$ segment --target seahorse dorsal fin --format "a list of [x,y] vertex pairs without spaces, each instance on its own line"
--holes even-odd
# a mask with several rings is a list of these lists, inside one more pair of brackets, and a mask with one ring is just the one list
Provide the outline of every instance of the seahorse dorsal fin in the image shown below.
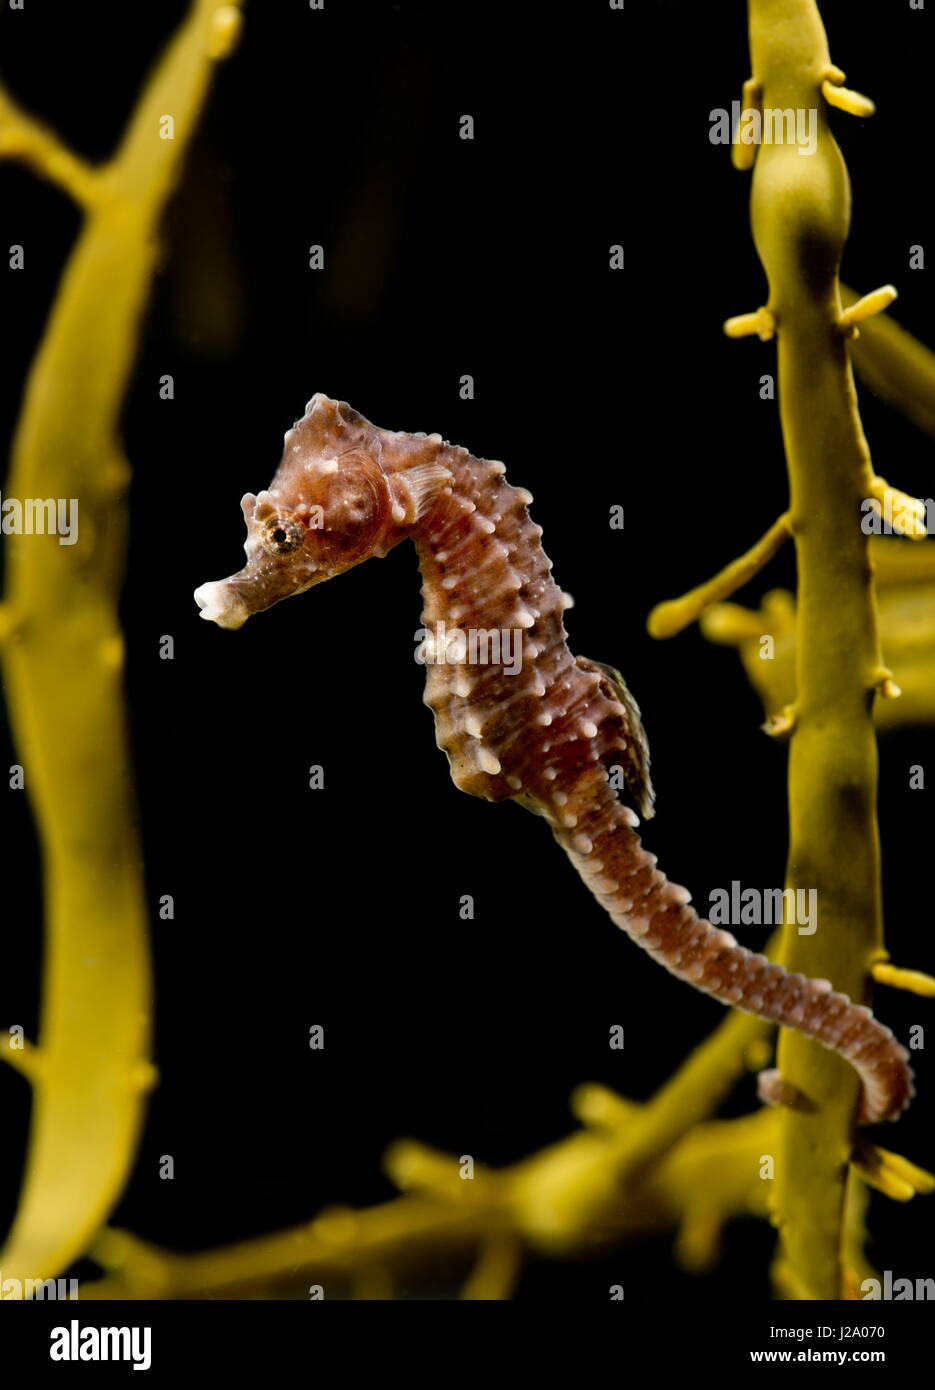
[[650,776],[650,754],[648,740],[642,722],[639,706],[629,690],[621,673],[611,666],[585,658],[576,657],[577,664],[583,669],[598,672],[606,683],[604,694],[620,703],[625,711],[623,721],[627,734],[625,746],[620,749],[619,755],[627,785],[644,819],[650,819],[654,814],[654,801],[655,795]]
[[398,475],[406,485],[411,501],[412,521],[418,520],[428,509],[443,489],[451,483],[451,471],[440,464],[428,463],[415,466]]

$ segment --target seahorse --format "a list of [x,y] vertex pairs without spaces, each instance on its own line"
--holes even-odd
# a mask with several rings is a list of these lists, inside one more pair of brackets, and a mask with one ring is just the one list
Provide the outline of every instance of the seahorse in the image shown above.
[[[507,483],[503,463],[476,457],[436,435],[379,430],[346,404],[317,393],[284,438],[284,453],[268,489],[241,499],[247,527],[246,567],[225,580],[203,584],[194,594],[203,618],[236,630],[251,616],[412,538],[416,546],[422,577],[426,703],[434,711],[437,742],[448,756],[452,778],[461,791],[496,802],[512,799],[544,818],[584,881],[618,926],[675,976],[724,1003],[813,1037],[851,1062],[863,1083],[857,1119],[865,1123],[896,1118],[914,1093],[907,1052],[869,1009],[834,991],[830,982],[788,972],[697,915],[685,889],[666,879],[636,833],[640,817],[618,795],[624,785],[644,818],[654,815],[649,753],[638,706],[618,670],[571,653],[562,616],[571,602],[557,585],[530,512],[531,494]],[[774,1080],[760,1090],[768,1101],[790,1093]],[[519,642],[520,659],[503,660],[511,636]]]

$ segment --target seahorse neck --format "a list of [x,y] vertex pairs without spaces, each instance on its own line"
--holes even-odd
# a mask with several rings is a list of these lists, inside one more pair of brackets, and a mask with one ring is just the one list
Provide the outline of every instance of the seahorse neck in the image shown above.
[[537,562],[541,530],[530,522],[526,508],[531,494],[506,482],[504,465],[498,461],[480,459],[459,448],[447,445],[439,454],[437,461],[450,471],[451,486],[434,502],[413,532],[423,578],[424,622],[458,622],[469,620],[474,627],[531,630],[538,615],[520,596],[540,569],[548,569],[548,561]]

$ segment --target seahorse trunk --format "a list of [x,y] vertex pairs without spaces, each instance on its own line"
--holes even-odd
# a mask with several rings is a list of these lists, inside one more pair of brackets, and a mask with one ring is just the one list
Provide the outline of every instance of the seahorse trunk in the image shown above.
[[[449,447],[438,451],[453,483],[414,534],[424,581],[426,630],[446,622],[495,631],[523,621],[524,659],[520,673],[507,677],[501,664],[428,665],[426,699],[435,712],[438,741],[448,754],[453,778],[462,790],[492,800],[513,799],[545,816],[584,879],[618,925],[672,973],[724,1003],[808,1035],[848,1059],[864,1082],[859,1119],[867,1123],[897,1117],[913,1094],[907,1052],[867,1008],[834,991],[829,981],[810,979],[745,948],[695,913],[686,890],[668,882],[634,832],[637,816],[619,801],[607,769],[617,767],[645,817],[652,814],[649,757],[638,709],[618,671],[570,653],[561,616],[567,601],[552,579],[550,567],[526,508],[530,496],[508,485],[501,466]],[[780,1091],[763,1084],[764,1100],[785,1099]]]
[[846,1058],[856,1069],[863,1083],[860,1120],[867,1123],[896,1118],[913,1094],[912,1075],[907,1066],[908,1053],[865,1006],[853,1004],[845,995],[833,992],[830,982],[795,974],[738,944],[732,935],[701,918],[689,904],[689,894],[656,869],[656,857],[645,850],[632,826],[638,823],[635,814],[617,800],[602,766],[591,766],[560,792],[562,824],[552,817],[554,834],[595,896],[621,928],[667,970],[721,1002],[804,1033]]

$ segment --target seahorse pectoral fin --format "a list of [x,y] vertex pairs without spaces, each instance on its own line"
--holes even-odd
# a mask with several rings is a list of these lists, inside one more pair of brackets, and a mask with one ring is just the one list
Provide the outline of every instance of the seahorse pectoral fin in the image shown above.
[[597,672],[602,678],[601,692],[610,700],[622,706],[621,731],[623,736],[614,756],[619,759],[627,786],[644,819],[653,818],[655,795],[650,776],[650,750],[639,707],[620,672],[609,665],[578,656],[576,662],[580,669]]

